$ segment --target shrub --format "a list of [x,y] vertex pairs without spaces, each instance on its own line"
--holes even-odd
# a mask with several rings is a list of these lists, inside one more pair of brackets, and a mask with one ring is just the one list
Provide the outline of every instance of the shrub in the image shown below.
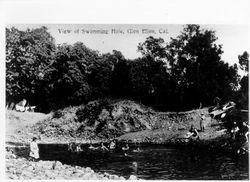
[[63,115],[62,111],[58,110],[54,112],[53,113],[52,117],[55,118],[59,118],[63,116]]
[[86,121],[88,126],[92,126],[97,119],[103,108],[107,108],[109,104],[107,100],[106,99],[102,99],[102,100],[93,101],[88,103],[85,107],[81,108],[78,109],[76,113],[77,119],[78,122],[82,122]]

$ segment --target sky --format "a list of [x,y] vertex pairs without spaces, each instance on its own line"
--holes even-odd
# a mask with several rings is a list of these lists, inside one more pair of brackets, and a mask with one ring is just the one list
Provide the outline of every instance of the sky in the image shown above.
[[[46,26],[51,34],[55,39],[55,44],[60,44],[64,43],[73,44],[78,41],[83,42],[88,47],[94,50],[97,50],[101,53],[106,53],[115,50],[121,51],[124,56],[129,59],[133,59],[142,56],[137,50],[138,44],[145,41],[148,36],[161,37],[167,42],[170,40],[170,36],[174,38],[179,35],[182,30],[184,25],[178,24],[150,24],[148,25],[138,24],[76,24],[11,24],[6,26],[9,27],[15,26],[17,29],[23,30],[35,28],[43,26]],[[222,55],[222,60],[229,63],[231,65],[238,62],[238,55],[242,54],[245,51],[250,52],[249,47],[249,42],[250,38],[248,25],[235,24],[229,25],[210,24],[208,25],[202,23],[201,28],[212,30],[214,30],[218,39],[215,43],[221,44],[224,52]],[[88,33],[88,31],[92,31],[92,33]]]

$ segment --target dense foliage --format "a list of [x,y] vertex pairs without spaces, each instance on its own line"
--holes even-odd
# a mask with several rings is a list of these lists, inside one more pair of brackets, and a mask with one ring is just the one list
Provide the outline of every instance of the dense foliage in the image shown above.
[[19,31],[17,28],[6,29],[6,96],[7,102],[15,101],[14,102],[20,101],[23,97],[30,101],[38,103],[42,100],[47,99],[47,83],[51,81],[49,76],[52,68],[51,65],[52,64],[55,52],[55,46],[53,37],[48,33],[46,27],[42,27],[37,29],[23,31]]
[[245,70],[246,75],[242,77],[241,81],[240,79],[240,84],[241,88],[240,89],[237,93],[240,107],[248,110],[249,100],[248,96],[249,92],[248,87],[249,89],[249,72],[248,74],[249,68],[249,54],[245,51],[243,54],[238,56],[240,67],[244,72]]
[[142,57],[134,60],[127,60],[120,51],[114,50],[112,53],[102,54],[88,48],[82,42],[78,42],[73,45],[64,44],[56,46],[53,38],[48,31],[46,27],[23,31],[14,28],[6,29],[6,102],[16,102],[25,98],[32,104],[37,105],[40,111],[47,112],[51,110],[60,108],[71,105],[78,105],[95,99],[109,97],[120,97],[133,99],[152,106],[161,110],[185,110],[199,107],[201,103],[204,106],[212,105],[215,97],[218,97],[225,101],[229,99],[241,102],[241,106],[247,109],[248,97],[248,62],[249,56],[247,52],[239,56],[239,60],[240,68],[247,72],[247,75],[240,79],[237,65],[231,66],[221,60],[222,46],[215,44],[217,38],[214,31],[201,29],[199,25],[186,25],[180,35],[166,43],[162,38],[149,37],[143,42],[138,44],[138,51],[142,53]]

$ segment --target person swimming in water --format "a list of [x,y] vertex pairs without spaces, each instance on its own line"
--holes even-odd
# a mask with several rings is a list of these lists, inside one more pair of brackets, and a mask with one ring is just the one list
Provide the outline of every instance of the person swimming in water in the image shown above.
[[122,150],[125,151],[129,150],[129,145],[127,143],[125,147],[122,147]]
[[112,140],[109,145],[109,149],[112,150],[113,150],[117,147],[116,146],[115,140]]
[[125,152],[129,150],[129,145],[127,143],[124,148],[123,146],[122,149],[123,153],[124,151],[124,156],[128,157],[127,156],[129,155]]
[[88,148],[88,149],[93,150],[98,150],[100,148],[98,147],[94,147],[91,143],[89,147]]
[[102,142],[101,144],[101,149],[104,151],[109,151],[109,150]]
[[82,152],[83,151],[81,147],[81,144],[79,144],[78,146],[77,144],[76,151],[77,152]]
[[142,151],[138,146],[137,148],[132,151],[134,152],[141,152]]

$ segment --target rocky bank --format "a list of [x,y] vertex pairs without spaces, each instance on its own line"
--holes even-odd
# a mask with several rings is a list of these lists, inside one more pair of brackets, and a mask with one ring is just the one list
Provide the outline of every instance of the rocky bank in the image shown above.
[[[103,174],[94,172],[91,168],[87,167],[86,168],[77,166],[72,166],[64,164],[58,161],[39,161],[35,162],[22,158],[15,156],[12,152],[8,151],[6,154],[6,178],[14,180],[56,180],[90,180],[125,180],[125,178],[121,176],[113,175],[106,173]],[[131,175],[129,179],[132,180],[137,180],[136,176]]]

